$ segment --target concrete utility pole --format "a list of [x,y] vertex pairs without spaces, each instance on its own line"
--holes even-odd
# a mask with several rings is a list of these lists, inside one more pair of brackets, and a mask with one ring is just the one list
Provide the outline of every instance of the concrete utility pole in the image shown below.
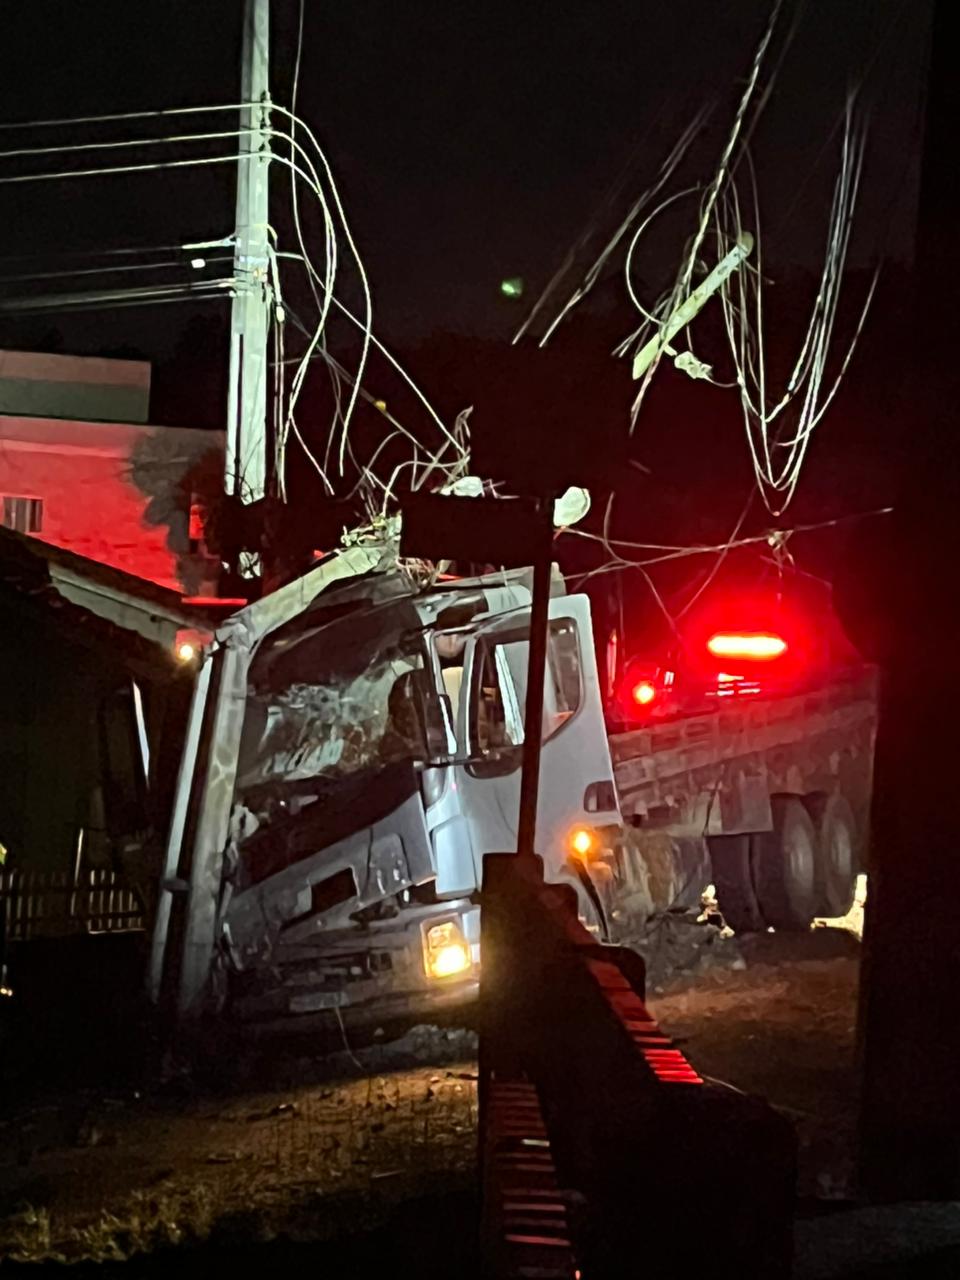
[[[234,272],[239,285],[232,306],[225,479],[225,492],[249,505],[265,496],[267,476],[267,434],[266,425],[268,372],[267,355],[269,324],[273,298],[270,273],[268,176],[270,159],[269,37],[269,0],[244,0],[241,93],[245,106],[241,111],[237,185]],[[251,556],[240,571],[250,577],[257,571],[256,558]]]

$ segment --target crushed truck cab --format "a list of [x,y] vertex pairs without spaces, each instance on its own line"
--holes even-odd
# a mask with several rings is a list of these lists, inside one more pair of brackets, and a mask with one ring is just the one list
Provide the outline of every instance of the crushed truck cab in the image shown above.
[[[356,546],[330,557],[306,576],[226,619],[199,667],[167,844],[165,870],[153,938],[150,983],[154,999],[175,998],[180,1015],[189,1018],[216,1011],[255,1027],[305,1027],[333,1016],[353,1022],[420,1014],[465,1001],[477,992],[479,956],[479,892],[484,854],[516,847],[530,607],[529,574],[519,571],[419,586],[396,568],[395,547]],[[575,884],[589,916],[602,921],[602,903],[582,855],[583,832],[611,830],[619,822],[586,597],[565,597],[559,578],[552,598],[543,728],[543,781],[538,816],[538,842],[550,878]]]

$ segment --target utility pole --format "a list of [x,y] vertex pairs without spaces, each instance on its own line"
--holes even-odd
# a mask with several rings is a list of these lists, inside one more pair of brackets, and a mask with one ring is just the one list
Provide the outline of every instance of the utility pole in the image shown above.
[[[267,486],[267,438],[268,334],[273,297],[270,269],[268,172],[270,159],[269,35],[270,0],[244,0],[243,30],[240,127],[235,227],[234,273],[238,283],[232,305],[227,428],[224,481],[226,494],[247,505],[264,498]],[[239,568],[244,577],[254,577],[259,571],[259,557],[247,552]]]

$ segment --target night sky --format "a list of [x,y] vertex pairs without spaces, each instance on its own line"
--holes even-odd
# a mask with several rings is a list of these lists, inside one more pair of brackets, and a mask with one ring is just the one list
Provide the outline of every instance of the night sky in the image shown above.
[[[328,150],[374,287],[379,332],[402,342],[438,329],[505,337],[524,306],[501,298],[497,286],[503,276],[523,275],[531,299],[593,215],[609,183],[629,165],[628,194],[641,189],[699,102],[716,100],[712,124],[690,162],[694,178],[710,171],[771,0],[677,1],[608,0],[574,3],[426,3],[422,0],[307,0],[300,106]],[[868,70],[864,97],[874,112],[858,258],[863,263],[882,249],[898,258],[910,256],[915,146],[929,4],[924,0],[808,0],[755,142],[770,255],[783,266],[815,263],[836,152],[835,128],[847,81]],[[11,120],[233,101],[237,94],[241,0],[83,0],[35,0],[6,9],[0,52],[0,119]],[[231,218],[231,176],[226,167],[137,178],[108,178],[0,189],[5,255],[197,239],[227,233]],[[69,350],[125,342],[160,355],[174,342],[188,314],[180,306],[57,322]],[[272,84],[276,100],[287,102],[298,7],[295,0],[274,0]],[[0,135],[5,146],[62,141],[66,132]],[[615,210],[598,223],[598,232],[615,225]]]
[[[703,102],[714,103],[713,115],[675,182],[703,182],[713,175],[771,0],[594,0],[577,3],[427,3],[423,0],[307,0],[299,108],[329,155],[373,287],[376,331],[401,354],[446,418],[475,403],[474,438],[507,448],[535,421],[576,450],[588,438],[594,456],[623,428],[633,391],[624,367],[609,359],[612,344],[636,326],[618,272],[612,272],[554,345],[558,375],[504,344],[578,235],[593,228],[585,266]],[[773,299],[801,323],[812,300],[839,148],[839,126],[848,85],[858,83],[871,123],[846,316],[863,296],[868,269],[882,256],[887,264],[869,325],[845,386],[810,451],[792,520],[817,520],[885,505],[898,470],[896,394],[900,300],[912,261],[930,0],[786,0],[770,69],[794,28],[752,146],[759,184],[766,275],[785,285]],[[238,97],[242,0],[85,0],[84,4],[33,0],[7,10],[0,50],[0,121],[235,102]],[[629,450],[648,471],[622,471],[629,483],[616,508],[619,536],[723,543],[754,485],[736,395],[709,390],[667,367],[659,376]],[[0,188],[4,255],[39,255],[3,263],[2,276],[61,268],[59,253],[134,245],[167,245],[224,236],[233,229],[233,166]],[[153,420],[214,427],[224,422],[226,307],[178,305],[0,320],[0,345],[147,356],[155,363]],[[638,260],[638,279],[652,301],[672,278],[695,212],[690,205],[665,219]],[[299,7],[296,0],[273,0],[272,83],[274,100],[288,104]],[[405,419],[423,415],[377,360],[367,384]],[[272,214],[283,245],[293,249],[286,175],[274,165]],[[329,422],[327,378],[318,365],[304,393],[304,421]],[[3,147],[101,137],[76,129],[0,133]],[[287,269],[285,298],[310,321],[312,304],[296,267]],[[799,333],[777,325],[772,360],[797,353]],[[380,416],[363,409],[356,429],[372,446],[383,431]],[[808,535],[802,563],[828,573],[833,550],[819,557]],[[522,301],[503,298],[499,281],[517,275],[527,282]],[[177,127],[149,122],[117,128],[140,138]],[[716,318],[704,315],[697,334],[722,346]],[[2,175],[45,167],[47,162],[3,160]],[[764,530],[770,520],[758,502],[742,531]],[[625,179],[618,202],[602,210],[604,192],[619,176]],[[320,223],[307,201],[307,238],[319,247]],[[346,274],[343,297],[358,306],[356,279]],[[319,494],[303,490],[296,505],[314,512]],[[349,361],[351,333],[333,325]],[[591,560],[571,541],[570,564]],[[318,484],[305,462],[297,482]]]

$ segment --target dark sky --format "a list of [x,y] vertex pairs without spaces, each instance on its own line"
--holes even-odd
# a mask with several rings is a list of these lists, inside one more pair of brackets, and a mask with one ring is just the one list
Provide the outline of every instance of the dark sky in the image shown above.
[[[300,106],[329,152],[374,287],[379,331],[396,342],[442,328],[493,336],[509,334],[520,310],[497,294],[501,277],[522,274],[534,296],[626,163],[634,164],[628,193],[641,188],[699,102],[716,98],[713,124],[691,161],[694,177],[709,173],[771,0],[581,0],[577,3],[489,0],[308,0]],[[830,140],[848,80],[868,68],[865,96],[874,113],[857,259],[867,261],[883,243],[893,256],[908,257],[928,0],[807,0],[755,144],[770,252],[782,265],[813,265],[823,228],[837,139]],[[241,0],[32,0],[5,9],[0,47],[0,121],[233,101],[237,98]],[[48,254],[78,248],[163,244],[226,234],[231,226],[231,179],[227,165],[199,171],[0,188],[4,254]],[[85,350],[126,341],[157,356],[169,351],[190,312],[185,306],[58,319],[67,349]],[[273,83],[276,99],[287,101],[298,0],[274,0]],[[84,131],[0,132],[1,147],[90,138]],[[58,263],[4,263],[3,276]],[[7,159],[0,172],[15,173],[24,162]],[[277,182],[278,203],[287,199],[285,183]]]

